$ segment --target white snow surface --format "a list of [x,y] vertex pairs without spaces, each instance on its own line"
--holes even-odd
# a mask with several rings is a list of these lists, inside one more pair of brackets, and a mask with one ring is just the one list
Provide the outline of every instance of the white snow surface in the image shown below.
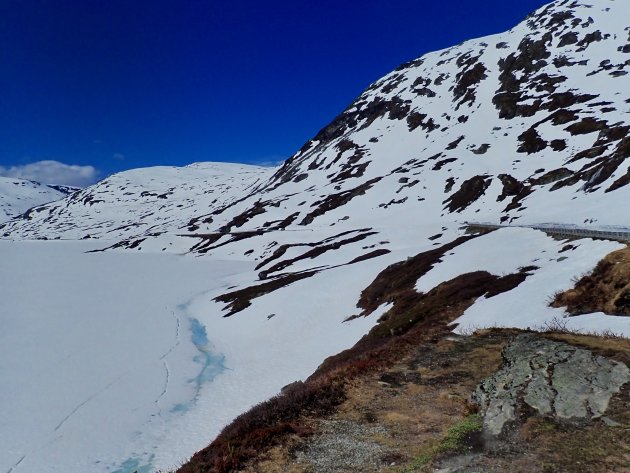
[[62,199],[67,195],[67,192],[63,192],[50,186],[27,180],[15,178],[9,178],[0,176],[0,223],[6,221],[23,213],[33,207],[43,204]]
[[537,267],[523,283],[511,291],[488,298],[481,298],[458,319],[456,331],[460,333],[470,333],[479,328],[492,327],[509,327],[544,330],[548,325],[554,325],[558,321],[569,329],[589,333],[601,333],[607,329],[619,335],[630,336],[630,318],[607,315],[600,313],[567,318],[563,309],[549,307],[549,302],[555,293],[569,289],[574,285],[573,279],[589,272],[607,254],[625,246],[619,243],[583,239],[571,243],[572,248],[566,251],[567,241],[560,241],[549,237],[540,231],[522,228],[509,228],[496,231],[486,236],[468,241],[450,252],[441,263],[417,281],[416,289],[425,292],[461,274],[476,271],[487,271],[498,276],[518,272],[520,268]]
[[[324,358],[351,346],[374,322],[374,318],[342,324],[344,310],[352,314],[353,307],[336,303],[346,287],[338,283],[346,274],[329,275],[318,282],[293,288],[298,299],[289,302],[271,298],[239,317],[223,319],[209,297],[243,278],[252,268],[251,262],[212,260],[151,253],[130,254],[126,252],[85,253],[96,245],[83,242],[0,242],[0,328],[0,372],[4,381],[0,394],[0,471],[31,472],[129,472],[173,467],[210,441],[226,423],[249,407],[277,393],[284,384],[308,376]],[[351,289],[359,289],[367,278],[356,273]],[[195,343],[193,329],[205,331],[207,340]]]
[[71,239],[98,238],[109,240],[135,235],[155,234],[166,231],[176,233],[201,211],[209,212],[246,195],[255,189],[256,184],[264,180],[273,173],[274,168],[228,163],[197,163],[182,167],[163,166],[136,169],[115,174],[58,202],[47,206],[22,221],[37,237]]
[[[158,167],[123,172],[1,225],[0,258],[0,375],[13,381],[1,389],[0,470],[14,473],[85,472],[145,473],[174,467],[210,442],[224,425],[251,406],[279,392],[283,385],[309,376],[326,357],[351,346],[374,325],[387,306],[368,317],[342,322],[361,311],[355,306],[362,292],[385,267],[451,242],[464,234],[464,222],[604,229],[630,229],[626,205],[630,198],[630,93],[630,3],[622,0],[557,1],[543,8],[506,33],[470,41],[407,63],[370,86],[347,110],[279,168],[201,162],[184,168]],[[460,332],[487,326],[540,327],[566,314],[546,306],[555,291],[566,289],[620,243],[585,238],[567,243],[532,228],[504,228],[459,244],[416,283],[421,292],[469,271],[485,270],[500,277],[534,265],[525,281],[512,291],[479,300],[457,321]],[[230,305],[214,299],[220,295],[306,273],[309,277],[251,299],[249,307],[230,315]],[[563,320],[574,329],[630,334],[629,318],[592,314]],[[74,239],[70,242],[31,242],[37,239]],[[83,250],[109,247],[108,251],[85,254]]]

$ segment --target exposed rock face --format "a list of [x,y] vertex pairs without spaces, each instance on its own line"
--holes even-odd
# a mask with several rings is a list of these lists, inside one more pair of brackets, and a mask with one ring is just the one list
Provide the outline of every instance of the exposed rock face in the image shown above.
[[473,400],[480,406],[484,419],[484,434],[491,436],[497,436],[504,432],[506,426],[532,410],[543,416],[549,416],[558,421],[571,422],[586,422],[603,415],[613,394],[617,393],[623,385],[630,381],[630,370],[626,365],[567,344],[552,341],[529,334],[517,336],[506,348],[503,354],[503,367],[494,375],[481,383],[473,395]]

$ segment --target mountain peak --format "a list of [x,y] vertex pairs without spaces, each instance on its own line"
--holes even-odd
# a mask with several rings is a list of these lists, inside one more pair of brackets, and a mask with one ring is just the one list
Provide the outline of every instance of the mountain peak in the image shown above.
[[[370,86],[352,104],[272,174],[262,170],[252,188],[246,178],[241,188],[230,178],[231,191],[205,211],[191,202],[186,216],[171,226],[179,232],[204,232],[270,229],[280,221],[282,226],[364,228],[375,218],[385,223],[392,215],[422,214],[427,222],[476,220],[521,223],[544,221],[617,223],[621,217],[614,209],[620,193],[627,193],[630,171],[623,164],[630,155],[628,114],[630,97],[626,88],[630,66],[630,29],[624,24],[630,5],[612,0],[581,2],[564,0],[542,7],[508,32],[469,41],[441,51],[430,53],[403,65]],[[117,206],[128,200],[104,191],[117,186],[124,191],[123,180],[139,174],[132,170],[86,190],[62,204],[45,209],[46,225],[35,217],[5,225],[3,232],[17,236],[68,237],[68,226],[57,224],[56,213],[63,209],[64,218],[73,218],[73,211],[103,200]],[[130,239],[156,233],[156,225],[148,220],[131,231],[108,233],[109,237]],[[172,203],[166,182],[162,188],[145,191],[164,196],[164,207]],[[189,190],[195,195],[209,191],[201,180]],[[103,235],[90,229],[91,237]]]

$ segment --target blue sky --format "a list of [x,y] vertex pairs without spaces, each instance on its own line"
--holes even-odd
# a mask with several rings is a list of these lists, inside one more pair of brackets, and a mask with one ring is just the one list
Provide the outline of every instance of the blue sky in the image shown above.
[[[182,165],[197,161],[228,161],[250,163],[270,163],[286,158],[338,114],[372,82],[404,62],[433,50],[444,48],[467,39],[507,30],[546,2],[541,0],[444,0],[437,2],[402,0],[376,1],[184,0],[7,0],[0,3],[0,174],[37,178],[37,169],[51,162],[73,165],[82,170],[82,181],[68,182],[81,185],[120,170],[149,165]],[[93,172],[85,172],[84,166],[92,166]]]

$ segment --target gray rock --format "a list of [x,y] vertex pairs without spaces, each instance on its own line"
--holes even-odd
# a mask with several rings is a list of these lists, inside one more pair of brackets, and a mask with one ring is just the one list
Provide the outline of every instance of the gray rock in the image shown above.
[[516,421],[518,416],[532,410],[542,416],[547,416],[562,422],[585,422],[603,415],[613,394],[618,393],[621,387],[630,381],[630,370],[625,364],[594,354],[590,351],[530,334],[523,334],[516,337],[503,351],[503,366],[497,373],[483,381],[471,397],[479,406],[484,419],[484,433],[489,436],[497,436],[503,433],[507,425]]

